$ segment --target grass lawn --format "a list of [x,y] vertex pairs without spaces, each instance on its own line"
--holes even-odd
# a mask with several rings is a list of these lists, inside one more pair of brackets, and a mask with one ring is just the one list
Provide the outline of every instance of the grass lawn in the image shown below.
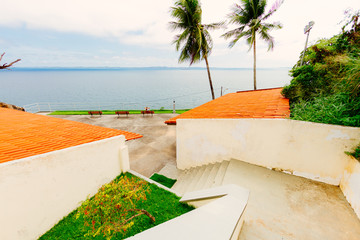
[[[38,239],[41,240],[52,239],[124,239],[190,211],[195,208],[179,202],[179,197],[158,187],[154,184],[150,184],[128,173],[122,174],[110,183],[103,186],[96,195],[84,201],[80,207],[72,212],[46,233]],[[155,218],[155,223],[145,214],[141,215],[131,211],[139,209],[145,210]],[[139,215],[133,218],[134,215]]]
[[[92,110],[79,110],[75,111],[55,111],[49,114],[50,115],[88,115],[88,111],[94,111]],[[141,114],[141,111],[143,110],[101,110],[104,115],[115,115],[115,111],[129,111],[129,114]],[[165,110],[167,109],[162,110],[158,109],[160,110],[151,110],[156,114],[170,114],[174,111],[172,110]],[[191,109],[179,109],[175,111],[177,112],[175,113],[181,114]],[[94,110],[97,111],[99,110]]]
[[155,173],[149,178],[152,179],[154,181],[155,181],[169,188],[170,188],[175,184],[176,180],[174,179],[172,179],[160,174]]

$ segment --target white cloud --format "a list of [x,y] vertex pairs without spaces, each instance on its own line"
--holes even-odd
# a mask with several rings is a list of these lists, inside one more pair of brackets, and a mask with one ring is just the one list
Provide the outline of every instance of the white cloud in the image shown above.
[[[115,38],[123,44],[128,44],[174,52],[175,50],[171,43],[176,32],[171,32],[168,27],[168,22],[171,21],[170,8],[174,2],[170,0],[136,1],[112,0],[105,0],[99,1],[89,0],[12,0],[1,2],[0,25],[11,27],[25,27],[29,29],[54,30],[61,32],[71,32],[85,34],[105,38]],[[283,23],[283,29],[272,32],[276,42],[274,52],[266,52],[267,45],[259,40],[258,45],[258,66],[290,66],[295,63],[304,46],[305,38],[303,31],[304,26],[311,20],[315,20],[315,25],[310,35],[310,42],[314,42],[319,38],[332,36],[340,31],[339,23],[343,18],[343,11],[349,7],[360,10],[360,0],[354,0],[307,0],[297,1],[285,0],[285,2],[269,21],[279,21]],[[227,67],[252,67],[252,52],[248,52],[248,47],[243,39],[232,49],[227,49],[228,42],[219,36],[226,30],[219,30],[212,33],[214,41],[214,49],[210,60],[216,66]],[[240,1],[230,0],[202,0],[203,18],[203,23],[210,23],[224,20],[232,5]],[[156,56],[144,56],[136,59],[126,58],[127,62],[137,64],[152,65],[172,65],[177,64],[177,60],[172,58],[161,60]],[[271,6],[275,1],[270,0],[267,5]],[[89,63],[85,58],[81,58],[84,63]],[[227,30],[234,28],[230,26]]]

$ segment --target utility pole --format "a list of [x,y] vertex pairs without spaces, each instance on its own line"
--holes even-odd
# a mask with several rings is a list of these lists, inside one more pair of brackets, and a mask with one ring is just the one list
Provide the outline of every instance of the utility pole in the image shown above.
[[305,26],[304,30],[304,34],[308,34],[307,35],[305,46],[303,53],[303,56],[302,57],[300,66],[302,66],[303,65],[304,57],[307,47],[309,35],[310,31],[314,25],[315,23],[314,21],[310,21],[308,25]]

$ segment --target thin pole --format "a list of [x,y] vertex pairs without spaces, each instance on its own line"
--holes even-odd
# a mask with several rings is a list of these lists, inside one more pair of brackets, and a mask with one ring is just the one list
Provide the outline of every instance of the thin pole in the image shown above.
[[305,47],[304,49],[302,58],[300,66],[302,66],[303,65],[304,57],[307,47],[308,41],[310,30],[307,32],[307,35]]
[[254,90],[257,90],[256,77],[256,37],[254,37],[254,47],[253,45],[254,50],[253,48],[254,54],[254,64],[253,68],[254,82]]

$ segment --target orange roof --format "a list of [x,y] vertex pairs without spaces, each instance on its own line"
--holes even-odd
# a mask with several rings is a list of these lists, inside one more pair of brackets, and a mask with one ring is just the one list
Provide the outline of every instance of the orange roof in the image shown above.
[[24,112],[5,108],[0,108],[0,163],[14,160],[36,155],[66,148],[100,140],[120,135],[124,135],[127,140],[143,137],[138,134],[115,129],[106,128],[73,121]]
[[285,118],[290,116],[289,101],[281,95],[282,88],[273,88],[275,89],[270,89],[240,92],[227,94],[221,97],[195,108],[164,122],[167,124],[176,124],[176,119],[187,119],[220,118]]

